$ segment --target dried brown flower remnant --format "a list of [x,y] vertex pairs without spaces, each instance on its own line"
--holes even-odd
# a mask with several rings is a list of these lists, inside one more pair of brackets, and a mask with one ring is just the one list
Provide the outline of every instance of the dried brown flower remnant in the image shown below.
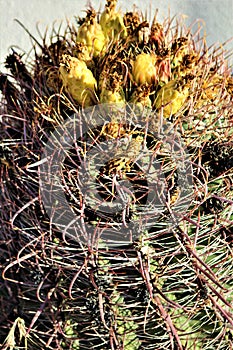
[[154,47],[156,51],[161,51],[159,50],[166,48],[165,41],[164,29],[162,25],[154,20],[153,24],[152,25],[150,34],[149,39],[149,43]]
[[145,84],[143,84],[136,88],[131,97],[130,102],[138,106],[139,107],[144,107],[151,108],[152,106],[151,100],[150,99],[151,89],[151,85]]
[[121,103],[125,104],[126,100],[125,99],[125,95],[122,86],[121,80],[120,77],[121,77],[116,71],[113,73],[103,81],[102,88],[102,90],[100,94],[100,102],[103,103]]
[[184,37],[181,37],[174,40],[171,46],[171,62],[172,68],[179,66],[182,61],[184,56],[190,52],[188,52],[189,48],[189,43],[188,38]]
[[141,21],[139,14],[136,12],[127,12],[124,16],[124,23],[126,27],[127,31],[127,41],[131,42],[131,41],[136,43],[138,44],[142,44],[140,43],[146,44],[148,41],[149,33],[148,35],[149,29],[149,23],[146,21]]

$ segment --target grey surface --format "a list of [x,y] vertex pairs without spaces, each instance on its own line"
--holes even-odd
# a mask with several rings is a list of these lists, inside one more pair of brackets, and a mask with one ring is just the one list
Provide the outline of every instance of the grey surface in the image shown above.
[[[16,18],[22,22],[36,38],[40,38],[35,25],[38,24],[42,34],[47,26],[51,28],[53,21],[65,21],[67,17],[71,22],[75,22],[74,16],[79,16],[83,17],[87,1],[69,0],[43,0],[39,1],[35,0],[0,0],[0,61],[1,69],[4,70],[3,65],[4,60],[9,50],[10,46],[14,45],[19,47],[27,53],[31,49],[32,45],[27,34],[14,19]],[[158,19],[161,19],[168,15],[169,9],[171,16],[178,14],[184,14],[186,18],[186,24],[188,25],[198,19],[202,19],[204,27],[202,33],[206,35],[207,44],[211,45],[216,42],[222,43],[233,37],[233,0],[143,0],[126,0],[128,1],[119,0],[118,5],[124,10],[131,10],[134,3],[144,12],[146,9],[153,14],[157,7],[159,11]],[[105,0],[92,0],[91,3],[96,9],[104,8]],[[233,48],[233,41],[227,45],[228,50]]]

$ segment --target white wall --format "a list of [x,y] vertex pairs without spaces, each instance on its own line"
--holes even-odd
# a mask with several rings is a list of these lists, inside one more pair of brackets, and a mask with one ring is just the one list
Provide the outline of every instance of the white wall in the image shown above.
[[[38,38],[39,36],[36,30],[36,23],[38,23],[43,34],[46,25],[51,26],[53,21],[58,20],[58,22],[68,17],[74,23],[74,16],[78,16],[83,17],[87,0],[5,0],[0,0],[0,61],[1,69],[3,70],[3,63],[6,56],[11,45],[16,45],[27,52],[31,49],[31,44],[27,34],[13,19],[17,17],[29,30],[34,35]],[[144,11],[151,7],[153,13],[158,7],[160,17],[167,16],[169,7],[171,15],[183,13],[187,16],[187,24],[191,23],[197,19],[203,19],[206,25],[205,29],[208,45],[212,45],[215,42],[223,42],[233,37],[233,0],[126,0],[128,1],[119,0],[119,6],[124,10],[130,10],[134,4]],[[101,4],[104,8],[105,0],[91,0],[92,4],[97,10]],[[233,47],[233,41],[228,45],[228,49]]]

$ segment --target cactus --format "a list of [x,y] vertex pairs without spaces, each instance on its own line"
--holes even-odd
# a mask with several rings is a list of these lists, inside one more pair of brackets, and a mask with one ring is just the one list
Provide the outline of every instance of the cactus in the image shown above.
[[[34,64],[28,63],[20,52],[13,51],[7,56],[5,65],[10,74],[0,74],[1,103],[0,152],[0,200],[1,204],[0,263],[1,268],[0,291],[0,343],[3,349],[75,349],[124,350],[212,349],[227,350],[233,348],[233,266],[232,262],[233,246],[233,130],[232,117],[233,113],[231,68],[220,49],[206,49],[205,42],[178,24],[172,27],[172,20],[166,18],[164,23],[150,22],[135,10],[121,16],[116,7],[116,1],[108,0],[102,15],[98,16],[92,8],[87,10],[87,16],[72,27],[68,23],[64,35],[54,29],[50,44],[34,42]],[[52,158],[58,156],[60,176],[58,184]],[[65,149],[65,156],[61,159],[62,147],[71,139],[71,146]],[[45,186],[52,179],[58,194]],[[68,202],[70,212],[65,211],[62,200]],[[180,164],[180,152],[184,150],[184,162]],[[152,209],[153,204],[159,208],[156,217]],[[67,126],[70,119],[73,124],[72,132]],[[45,173],[46,166],[55,172]],[[113,209],[123,204],[122,210]],[[60,190],[65,194],[59,200]]]

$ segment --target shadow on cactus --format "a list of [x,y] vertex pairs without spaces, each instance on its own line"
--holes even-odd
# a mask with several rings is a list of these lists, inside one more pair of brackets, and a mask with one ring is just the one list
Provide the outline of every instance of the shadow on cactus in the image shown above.
[[232,74],[223,50],[217,46],[209,50],[199,32],[193,33],[167,17],[162,24],[157,22],[156,17],[151,21],[136,10],[122,14],[117,9],[115,0],[108,0],[103,12],[99,14],[89,7],[84,18],[79,18],[74,25],[68,24],[63,32],[52,27],[50,42],[42,38],[40,43],[34,37],[34,56],[31,61],[13,49],[6,59],[5,65],[10,73],[0,75],[1,101],[0,155],[1,167],[1,207],[0,264],[2,273],[0,283],[0,342],[3,349],[90,349],[109,350],[214,349],[227,350],[233,347],[233,319],[232,315],[233,283],[232,251],[233,243],[233,135]]

